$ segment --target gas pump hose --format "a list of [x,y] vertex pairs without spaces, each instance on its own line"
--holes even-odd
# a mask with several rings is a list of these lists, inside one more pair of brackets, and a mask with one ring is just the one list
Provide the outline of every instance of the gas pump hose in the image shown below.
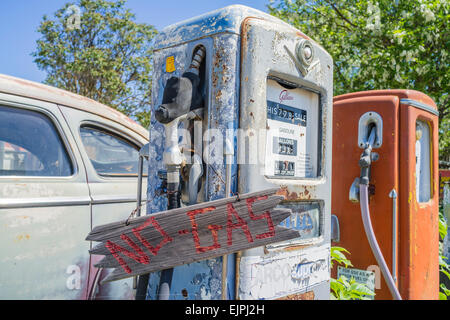
[[369,205],[368,184],[360,184],[360,202],[361,214],[363,222],[366,235],[373,253],[380,268],[384,278],[392,295],[395,300],[402,300],[398,290],[390,272],[380,249],[373,230],[371,221],[370,216]]
[[359,181],[359,192],[361,215],[367,239],[380,269],[391,293],[393,298],[396,300],[402,300],[398,290],[381,251],[375,236],[370,216],[369,203],[369,194],[368,190],[372,160],[372,147],[376,138],[376,127],[372,127],[364,151],[361,156],[359,161],[359,165],[361,168],[361,173]]

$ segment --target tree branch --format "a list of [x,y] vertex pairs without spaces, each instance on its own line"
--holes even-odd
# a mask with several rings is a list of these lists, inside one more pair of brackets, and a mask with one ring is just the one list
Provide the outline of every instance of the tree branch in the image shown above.
[[354,27],[357,28],[357,26],[347,19],[339,10],[333,3],[327,0],[324,1],[327,2],[337,14],[349,24]]

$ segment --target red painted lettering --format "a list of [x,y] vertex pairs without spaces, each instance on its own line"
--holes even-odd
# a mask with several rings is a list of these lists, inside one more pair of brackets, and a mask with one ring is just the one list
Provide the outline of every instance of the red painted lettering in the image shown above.
[[134,260],[139,263],[144,264],[149,264],[150,260],[148,256],[143,252],[141,248],[137,245],[127,236],[127,235],[123,234],[119,237],[123,240],[134,249],[137,254],[134,253],[108,240],[105,246],[110,252],[119,264],[128,274],[132,273],[131,269],[126,263],[123,258],[119,256],[119,252],[126,256]]
[[252,206],[253,202],[257,201],[258,200],[264,200],[268,198],[267,196],[261,196],[263,197],[253,198],[248,198],[246,201],[248,211],[251,219],[255,221],[258,220],[262,219],[266,219],[269,231],[265,233],[256,235],[257,240],[258,239],[263,239],[273,237],[275,236],[275,228],[269,211],[267,211],[260,215],[255,215],[253,211]]
[[[226,226],[227,234],[227,242],[228,246],[232,246],[232,233],[233,229],[242,228],[243,231],[246,236],[249,243],[253,243],[253,239],[248,227],[248,224],[240,217],[235,209],[231,203],[228,203],[227,206],[227,228]],[[233,215],[238,221],[238,223],[233,223]]]
[[[145,221],[142,225],[136,228],[132,229],[133,234],[138,238],[141,242],[152,254],[156,256],[163,245],[172,241],[173,239],[163,230],[154,217],[151,217]],[[155,247],[152,246],[140,233],[141,231],[149,225],[153,225],[154,228],[163,236],[163,240]]]
[[[222,229],[222,226],[214,225],[209,225],[208,228],[211,231],[213,239],[213,244],[204,248],[200,244],[198,229],[198,225],[195,219],[196,215],[205,213],[211,211],[215,210],[215,207],[208,207],[206,208],[194,210],[187,212],[191,222],[192,228],[191,232],[193,236],[195,246],[197,253],[203,253],[212,250],[220,248],[220,244],[218,242],[218,230]],[[180,230],[179,233],[184,235],[187,230]]]

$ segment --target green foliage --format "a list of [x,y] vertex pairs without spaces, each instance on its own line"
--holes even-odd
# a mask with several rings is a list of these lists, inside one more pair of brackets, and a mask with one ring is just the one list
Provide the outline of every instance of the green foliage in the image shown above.
[[[359,283],[355,281],[353,277],[349,281],[344,275],[338,278],[340,279],[335,279],[331,278],[330,285],[331,292],[330,293],[330,298],[333,300],[369,300],[370,296],[374,296],[376,294],[371,290],[364,284]],[[331,248],[331,267],[333,267],[334,263],[341,264],[346,267],[353,266],[350,260],[346,257],[344,253],[351,254],[344,248],[335,246]]]
[[350,260],[346,258],[344,252],[350,254],[346,249],[341,247],[340,247],[335,246],[331,247],[331,266],[332,268],[334,264],[332,263],[336,262],[336,263],[345,265],[346,268],[354,265],[352,265]]
[[[439,213],[439,233],[440,237],[439,248],[439,271],[443,274],[450,280],[450,267],[447,263],[443,254],[443,241],[447,234],[447,223],[441,210]],[[450,291],[443,282],[440,285],[439,300],[446,300],[450,295]]]
[[439,214],[439,229],[440,241],[443,241],[445,238],[447,234],[447,230],[448,226],[445,218],[444,217],[443,213],[440,209]]
[[431,96],[438,106],[440,114],[440,157],[447,160],[450,156],[450,98],[449,94],[450,60],[450,37],[449,14],[450,2],[445,0],[421,0],[417,1],[403,0],[284,0],[269,0],[269,12],[301,30],[324,47],[334,59],[334,95],[363,90],[404,88],[419,90]]
[[[125,0],[110,1],[104,0],[77,0],[77,3],[68,3],[56,12],[53,18],[44,17],[38,29],[41,37],[37,42],[36,51],[32,53],[35,62],[40,69],[47,72],[45,83],[88,97],[115,108],[137,120],[146,128],[149,123],[149,117],[152,67],[151,62],[152,52],[150,43],[156,32],[153,26],[134,22],[135,17],[125,6]],[[79,18],[77,24],[77,14]]]
[[332,278],[330,283],[331,293],[330,298],[333,300],[370,300],[369,296],[373,296],[375,295],[373,291],[369,289],[366,285],[356,282],[353,277],[349,282],[346,277],[342,276],[337,280]]

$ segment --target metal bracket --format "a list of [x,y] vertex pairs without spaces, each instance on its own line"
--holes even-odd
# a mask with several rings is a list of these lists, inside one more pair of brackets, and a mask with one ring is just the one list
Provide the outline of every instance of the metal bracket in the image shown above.
[[292,51],[289,50],[285,44],[284,47],[287,52],[293,61],[296,66],[303,76],[304,77],[316,66],[319,64],[320,60],[317,60],[309,65],[303,65],[295,55]]
[[382,143],[383,124],[382,117],[377,113],[373,111],[370,111],[365,113],[360,117],[358,127],[358,146],[361,148],[366,148],[366,146],[372,125],[376,127],[376,131],[375,140],[371,148],[377,148],[381,147]]
[[392,238],[393,236],[392,243],[392,273],[394,282],[398,281],[397,280],[396,267],[396,262],[397,231],[397,193],[395,189],[391,189],[393,190],[389,193],[389,197],[393,199],[393,206],[392,210],[393,214],[393,221]]
[[340,230],[338,217],[335,215],[331,215],[331,241],[335,242],[339,242],[340,240]]
[[360,182],[360,178],[358,177],[356,178],[355,178],[351,186],[349,193],[349,200],[353,203],[359,203],[359,196]]

